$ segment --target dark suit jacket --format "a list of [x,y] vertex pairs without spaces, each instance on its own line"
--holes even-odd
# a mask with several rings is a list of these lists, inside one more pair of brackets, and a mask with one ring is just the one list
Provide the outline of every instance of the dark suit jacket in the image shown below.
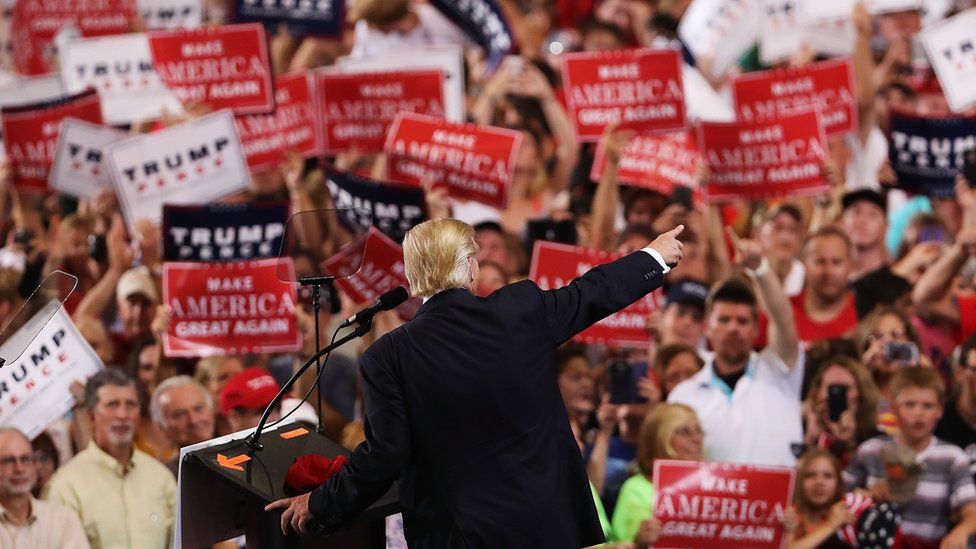
[[635,252],[614,262],[594,268],[565,287],[544,292],[530,280],[507,285],[483,299],[461,289],[441,291],[423,305],[413,320],[377,340],[362,356],[360,364],[366,412],[365,441],[356,448],[344,469],[312,493],[309,510],[329,529],[353,517],[385,493],[398,478],[406,538],[410,547],[575,548],[604,542],[580,450],[573,436],[557,384],[554,349],[592,324],[635,301],[663,284],[663,268],[646,252]]

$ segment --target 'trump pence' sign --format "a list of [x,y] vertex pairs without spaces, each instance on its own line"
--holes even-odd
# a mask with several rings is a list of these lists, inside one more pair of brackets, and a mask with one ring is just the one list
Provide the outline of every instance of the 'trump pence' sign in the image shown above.
[[[60,308],[48,321],[18,360],[0,369],[0,425],[17,428],[33,439],[72,408],[75,401],[69,388],[73,381],[83,382],[105,366],[79,332],[64,309]],[[26,323],[26,329],[33,329],[39,316],[51,314],[43,309],[32,320]]]
[[233,117],[229,111],[226,110],[154,133],[137,136],[108,146],[105,150],[114,185],[127,221],[131,227],[137,220],[145,218],[159,225],[162,204],[185,204],[210,202],[246,188],[249,180],[249,172],[238,139]]
[[784,544],[783,516],[792,499],[795,471],[791,468],[760,467],[742,464],[712,463],[665,460],[658,460],[654,462],[653,483],[655,490],[654,517],[661,523],[663,536],[654,543],[655,548],[672,548],[693,547],[705,549],[732,547],[748,547],[752,549],[780,549]]

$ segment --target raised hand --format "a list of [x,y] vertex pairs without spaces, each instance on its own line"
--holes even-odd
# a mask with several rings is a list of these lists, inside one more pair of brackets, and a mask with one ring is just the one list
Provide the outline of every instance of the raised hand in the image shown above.
[[755,270],[759,268],[762,263],[763,258],[761,245],[757,242],[753,240],[740,238],[730,226],[726,231],[731,240],[736,253],[736,262],[741,265],[751,270]]

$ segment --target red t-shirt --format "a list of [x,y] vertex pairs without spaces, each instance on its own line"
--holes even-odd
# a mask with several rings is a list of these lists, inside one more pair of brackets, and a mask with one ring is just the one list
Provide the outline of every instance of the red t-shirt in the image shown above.
[[799,294],[790,298],[799,337],[802,342],[807,343],[817,340],[843,337],[856,327],[858,320],[854,300],[853,292],[849,292],[843,309],[832,319],[826,322],[815,322],[807,315],[804,305],[805,290]]

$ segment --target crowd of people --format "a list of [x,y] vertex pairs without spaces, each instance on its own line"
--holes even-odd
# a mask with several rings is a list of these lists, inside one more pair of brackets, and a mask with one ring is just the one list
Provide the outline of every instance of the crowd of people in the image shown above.
[[[572,244],[617,253],[631,253],[681,223],[685,258],[667,274],[658,310],[648,317],[646,347],[566,343],[554,365],[568,420],[577,437],[610,547],[650,548],[663,532],[654,514],[654,461],[672,459],[796,467],[793,507],[783,517],[789,547],[852,547],[843,530],[857,519],[849,503],[851,493],[899,506],[901,547],[973,548],[976,520],[976,183],[959,176],[951,198],[904,193],[887,158],[888,119],[894,106],[925,116],[949,114],[945,98],[918,84],[920,67],[911,47],[924,19],[920,9],[873,15],[860,3],[850,13],[857,37],[853,53],[859,126],[856,135],[832,140],[822,174],[833,190],[820,196],[705,204],[618,182],[615,167],[633,132],[609,127],[601,140],[609,164],[598,181],[590,178],[596,144],[579,144],[561,96],[560,54],[670,45],[678,40],[677,28],[691,0],[500,1],[520,50],[491,72],[485,53],[433,6],[419,0],[349,0],[347,29],[340,40],[294,36],[283,27],[270,38],[275,73],[329,66],[341,55],[372,56],[428,45],[461,45],[464,49],[468,120],[518,130],[524,135],[506,210],[454,199],[442,188],[427,188],[427,215],[463,219],[476,229],[479,296],[528,276],[533,221],[569,222]],[[300,353],[167,358],[160,344],[169,319],[161,300],[161,228],[146,222],[127,229],[111,189],[90,200],[20,191],[10,163],[0,163],[0,240],[6,253],[0,269],[0,326],[13,315],[45,276],[59,269],[75,275],[79,286],[63,305],[106,368],[73,386],[76,407],[32,441],[11,426],[0,426],[0,548],[165,548],[173,543],[180,448],[254,426],[281,386],[315,349],[313,314],[306,295],[296,313],[304,341]],[[278,168],[253,174],[249,189],[228,202],[290,200],[292,211],[321,210],[293,253],[297,275],[321,274],[320,264],[348,241],[349,235],[325,209],[332,206],[323,171],[326,164],[365,175],[382,173],[383,156],[352,151],[329,159],[283,158]],[[326,436],[351,449],[364,439],[356,358],[372,341],[406,321],[393,311],[378,314],[370,336],[331,355],[323,376],[321,408],[313,397],[291,417],[313,425],[320,415]],[[363,306],[333,287],[323,298],[321,338]],[[638,397],[632,403],[611,403],[610,363],[626,362]],[[685,60],[700,68],[717,94],[728,94],[728,78],[711,75],[708,58]],[[208,24],[222,24],[229,15],[223,1],[207,0]],[[395,516],[387,519],[388,547],[403,546],[402,525]],[[806,47],[780,66],[799,66],[822,59]],[[731,71],[766,69],[748,54]],[[313,370],[290,393],[301,398],[315,379]],[[187,119],[207,111],[206,105],[187,105]],[[710,172],[702,164],[696,184],[707,185]],[[892,463],[900,464],[911,475],[892,475]],[[296,397],[281,404],[285,413],[299,404]]]

